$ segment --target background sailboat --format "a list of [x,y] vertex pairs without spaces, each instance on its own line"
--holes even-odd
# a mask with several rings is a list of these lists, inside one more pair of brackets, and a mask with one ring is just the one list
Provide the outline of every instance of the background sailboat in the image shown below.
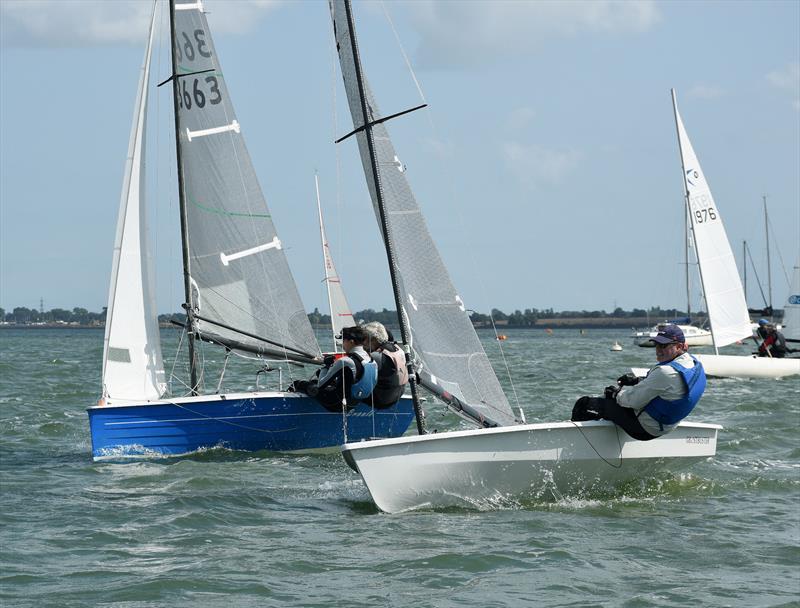
[[315,175],[315,183],[321,242],[325,275],[325,280],[329,304],[333,337],[334,352],[342,352],[341,332],[344,327],[352,326],[356,324],[345,294],[341,281],[335,267],[328,240],[325,231],[321,206],[318,175]]
[[189,375],[185,396],[166,395],[156,316],[151,294],[143,197],[144,189],[143,160],[149,67],[154,37],[155,12],[140,82],[119,216],[104,353],[103,396],[97,406],[88,409],[94,458],[152,455],[174,455],[217,446],[241,450],[302,450],[332,447],[349,438],[401,435],[414,417],[406,401],[378,413],[363,404],[346,416],[326,411],[314,400],[298,394],[275,391],[223,393],[221,376],[214,393],[202,395],[203,375],[199,351],[203,341],[225,349],[225,358],[238,351],[287,364],[320,363],[321,353],[293,279],[243,139],[242,128],[236,118],[201,2],[170,1],[173,76],[169,80],[173,88],[183,256]]
[[461,504],[501,493],[534,493],[548,484],[563,491],[640,476],[665,467],[685,466],[715,453],[718,426],[685,422],[665,439],[636,443],[609,422],[519,424],[470,322],[464,304],[453,285],[435,246],[384,123],[398,114],[382,117],[363,74],[349,0],[334,0],[330,3],[337,49],[356,136],[367,183],[385,245],[404,344],[410,351],[422,387],[449,405],[453,411],[480,428],[383,440],[346,443],[342,449],[346,461],[361,475],[378,507],[391,512],[427,505]]
[[672,99],[682,165],[686,202],[691,222],[691,227],[715,351],[714,355],[696,354],[705,367],[707,375],[718,377],[778,377],[800,373],[800,361],[793,361],[741,355],[719,355],[719,348],[752,337],[752,327],[740,278],[719,209],[714,200],[678,111],[676,96],[673,89]]

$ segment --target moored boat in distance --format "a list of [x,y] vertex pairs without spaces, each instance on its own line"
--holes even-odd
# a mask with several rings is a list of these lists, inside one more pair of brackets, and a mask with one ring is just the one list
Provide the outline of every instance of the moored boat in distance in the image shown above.
[[[686,324],[677,324],[683,332],[688,346],[711,346],[713,343],[711,332],[709,330]],[[631,336],[635,345],[642,347],[654,347],[654,343],[650,340],[669,322],[663,322],[646,331],[635,331]]]

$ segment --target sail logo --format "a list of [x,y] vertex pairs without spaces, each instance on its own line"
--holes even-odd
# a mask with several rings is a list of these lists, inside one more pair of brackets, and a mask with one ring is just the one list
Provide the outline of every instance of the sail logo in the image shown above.
[[788,303],[792,305],[800,305],[800,295],[791,295],[788,300]]
[[688,184],[693,187],[696,187],[697,185],[693,180],[700,180],[700,174],[698,170],[694,169],[686,170],[686,179]]

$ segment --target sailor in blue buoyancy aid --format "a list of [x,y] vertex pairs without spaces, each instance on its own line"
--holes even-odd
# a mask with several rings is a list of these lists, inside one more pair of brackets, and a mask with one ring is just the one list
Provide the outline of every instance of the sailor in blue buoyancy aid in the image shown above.
[[583,397],[577,401],[573,413],[573,420],[607,419],[614,422],[635,439],[648,440],[661,436],[669,432],[693,410],[703,394],[706,384],[706,376],[701,363],[689,353],[682,330],[676,325],[666,325],[652,340],[655,344],[658,363],[642,381],[631,374],[620,377],[617,382],[618,386],[607,387],[603,398]]
[[394,341],[387,329],[380,322],[369,322],[362,326],[369,336],[365,346],[371,357],[378,367],[378,376],[377,383],[368,402],[378,409],[388,408],[396,404],[402,396],[407,387],[409,378],[405,353]]
[[378,367],[363,347],[367,337],[366,333],[359,325],[342,329],[343,346],[346,354],[334,360],[326,367],[319,370],[318,377],[307,382],[303,381],[295,382],[293,388],[315,398],[327,409],[340,412],[344,407],[353,408],[360,402],[369,402],[371,394],[377,383],[378,375]]

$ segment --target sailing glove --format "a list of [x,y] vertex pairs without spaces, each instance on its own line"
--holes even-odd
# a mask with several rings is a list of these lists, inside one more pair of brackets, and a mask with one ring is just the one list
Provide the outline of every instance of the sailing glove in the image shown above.
[[617,384],[621,386],[633,386],[637,384],[641,379],[634,374],[635,373],[629,372],[617,378]]
[[619,392],[620,388],[619,386],[607,386],[604,391],[604,397],[608,399],[616,400],[617,393]]

